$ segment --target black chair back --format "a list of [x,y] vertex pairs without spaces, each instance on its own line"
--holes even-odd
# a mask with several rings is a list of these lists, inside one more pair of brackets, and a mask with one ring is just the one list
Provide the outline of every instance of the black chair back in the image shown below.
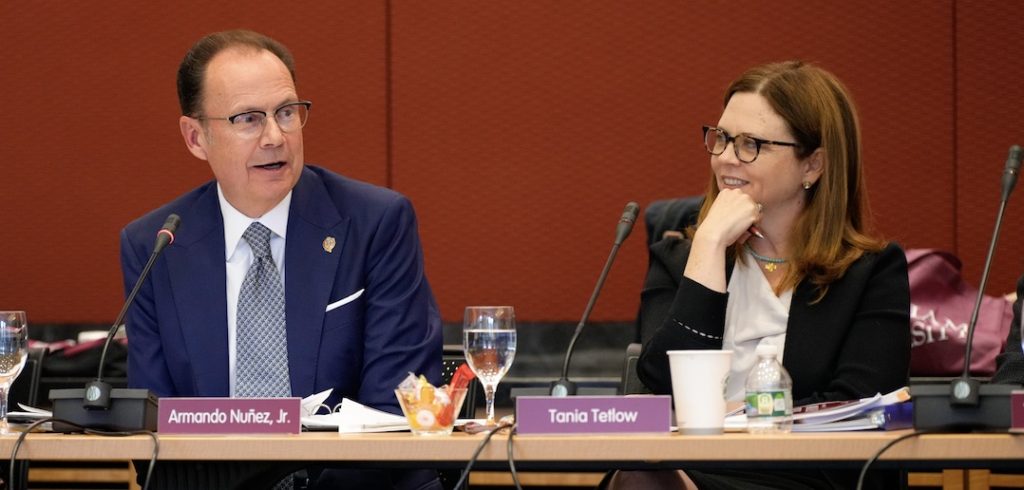
[[[466,361],[460,350],[458,353],[446,351],[442,359],[442,381],[446,384],[450,382],[456,371]],[[475,418],[477,398],[480,386],[479,381],[474,379],[469,384],[463,405],[458,417],[461,418]]]
[[686,228],[696,223],[704,199],[703,195],[669,199],[655,201],[649,204],[644,214],[645,225],[647,234],[647,244],[651,245],[663,239],[665,232],[670,231],[680,232]]
[[642,394],[650,394],[651,392],[639,379],[637,371],[637,364],[641,351],[642,345],[638,343],[631,343],[627,347],[619,390],[619,395]]
[[42,364],[46,351],[44,348],[31,348],[28,352],[26,363],[21,373],[11,386],[9,393],[9,405],[8,409],[14,411],[20,410],[17,406],[18,402],[31,406],[36,407],[39,400],[39,387],[42,369]]
[[[703,195],[679,198],[659,200],[650,203],[644,212],[644,219],[648,247],[662,240],[668,232],[681,234],[684,229],[696,223],[704,199]],[[638,311],[633,342],[642,343],[649,339],[645,337],[653,333],[644,331],[641,311]]]

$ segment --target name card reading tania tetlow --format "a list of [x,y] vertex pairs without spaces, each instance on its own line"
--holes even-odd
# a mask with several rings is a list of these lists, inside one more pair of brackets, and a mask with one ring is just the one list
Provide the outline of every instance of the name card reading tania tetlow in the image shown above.
[[668,433],[671,429],[671,397],[666,395],[643,395],[639,396],[581,396],[561,397],[539,396],[520,396],[516,398],[516,412],[517,434],[563,434],[652,433]]
[[158,432],[162,434],[267,434],[271,433],[296,434],[301,431],[300,410],[301,398],[198,398],[163,398],[159,399]]

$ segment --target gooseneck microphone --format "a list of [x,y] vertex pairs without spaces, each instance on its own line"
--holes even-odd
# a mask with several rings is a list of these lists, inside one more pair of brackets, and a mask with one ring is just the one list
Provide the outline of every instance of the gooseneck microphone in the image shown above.
[[1022,161],[1022,152],[1021,147],[1017,145],[1010,146],[1008,158],[1006,162],[1002,180],[1002,201],[1005,203],[1008,199],[1016,184],[1018,177]]
[[982,301],[1002,223],[1003,216],[1010,196],[1016,184],[1021,165],[1021,148],[1017,144],[1010,147],[1002,179],[1002,196],[980,283],[976,300],[968,326],[962,375],[952,381],[950,388],[950,403],[955,406],[978,406],[980,382],[970,377],[970,370],[972,350],[972,343]]
[[156,260],[165,248],[173,242],[175,233],[181,222],[180,217],[176,214],[170,214],[162,227],[157,233],[154,249],[133,287],[121,310],[109,331],[101,354],[97,376],[94,380],[86,384],[83,401],[83,407],[92,410],[106,410],[110,408],[111,392],[112,388],[110,384],[103,381],[103,374],[107,352],[128,311]]
[[562,397],[576,394],[577,388],[576,384],[568,379],[568,371],[575,345],[583,328],[587,321],[602,288],[616,256],[620,246],[629,235],[638,216],[641,207],[635,202],[628,202],[616,227],[616,235],[612,249],[584,311],[581,320],[577,325],[568,347],[562,368],[561,377],[550,385],[550,395]]

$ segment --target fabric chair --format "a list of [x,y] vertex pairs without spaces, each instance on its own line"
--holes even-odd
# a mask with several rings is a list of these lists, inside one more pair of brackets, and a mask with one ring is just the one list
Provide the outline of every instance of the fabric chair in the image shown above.
[[648,247],[664,238],[665,232],[674,231],[680,231],[696,223],[704,199],[703,195],[669,199],[655,201],[649,204],[644,214]]
[[642,344],[638,343],[631,343],[627,347],[621,379],[619,391],[619,395],[644,394],[649,394],[652,392],[638,379],[637,366],[638,361],[642,348]]
[[[661,240],[669,233],[677,233],[681,234],[684,229],[696,223],[704,197],[699,195],[679,198],[658,200],[649,204],[644,213],[645,230],[647,235],[647,243],[648,247]],[[653,331],[645,331],[641,311],[638,311],[634,337],[634,342],[642,344]],[[648,325],[647,330],[652,328]]]
[[34,407],[37,406],[39,399],[40,383],[43,359],[47,350],[42,348],[31,348],[28,352],[26,363],[21,373],[11,386],[9,393],[9,410],[19,410],[16,404],[21,403]]

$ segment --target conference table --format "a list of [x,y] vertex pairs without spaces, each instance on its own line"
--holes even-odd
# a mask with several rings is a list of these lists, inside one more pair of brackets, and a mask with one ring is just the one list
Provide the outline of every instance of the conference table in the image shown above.
[[[859,468],[888,443],[912,430],[758,435],[739,433],[705,436],[670,434],[606,435],[515,435],[513,441],[514,460],[518,470],[555,471],[595,471],[618,468],[638,469],[735,467],[758,468],[788,468],[811,467]],[[365,468],[459,468],[465,465],[485,436],[456,432],[449,436],[418,436],[407,433],[340,434],[333,432],[308,432],[294,435],[159,435],[159,466],[163,464],[235,464],[239,475],[245,476],[244,468],[280,468],[281,473],[308,464]],[[898,442],[881,456],[873,467],[923,470],[949,467],[1024,470],[1024,437],[1020,434],[971,433],[967,434],[925,434]],[[149,460],[153,451],[153,439],[144,435],[119,437],[73,434],[35,433],[28,435],[17,455],[18,459],[49,461]],[[507,469],[507,433],[498,433],[482,451],[474,469]],[[14,436],[0,437],[0,451],[9,456],[14,445]]]

